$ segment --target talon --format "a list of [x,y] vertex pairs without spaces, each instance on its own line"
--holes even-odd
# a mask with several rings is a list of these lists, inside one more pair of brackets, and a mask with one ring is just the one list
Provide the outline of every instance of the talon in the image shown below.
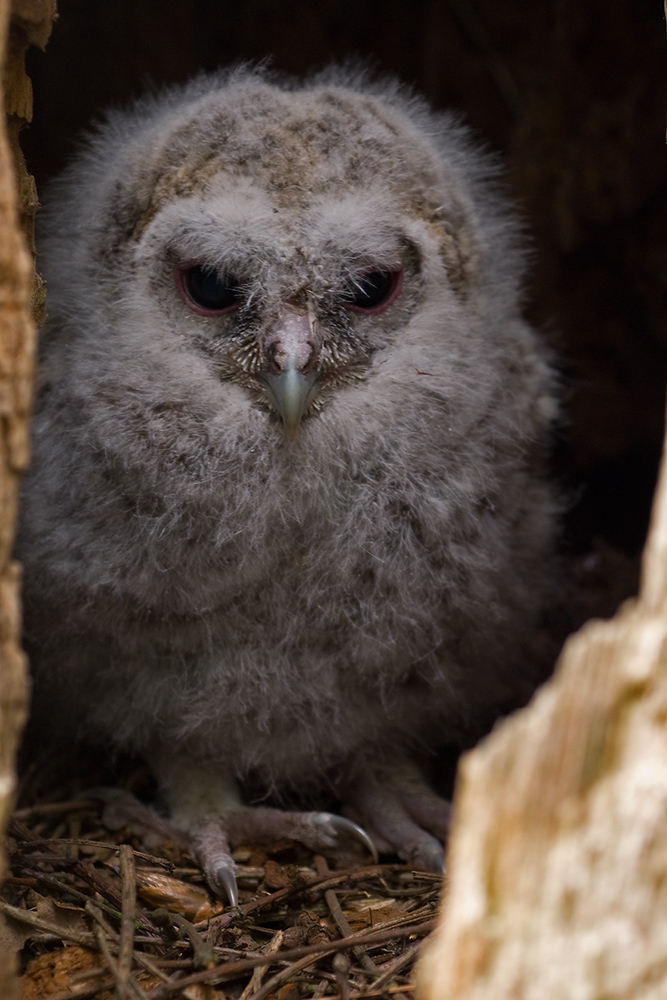
[[342,833],[346,833],[357,839],[368,850],[372,857],[375,864],[378,864],[378,853],[375,845],[370,837],[361,826],[345,817],[339,815],[327,813],[318,813],[314,815],[314,822],[331,826],[334,830],[335,834]]
[[[419,869],[436,873],[445,873],[446,869],[445,855],[440,845],[434,842],[433,844],[425,845],[421,846],[413,851],[408,853],[407,857],[403,854],[408,863]],[[402,854],[399,850],[399,856]]]
[[215,867],[211,865],[207,874],[207,881],[226,896],[229,902],[230,906],[234,908],[238,906],[238,888],[235,873],[228,863],[224,862]]

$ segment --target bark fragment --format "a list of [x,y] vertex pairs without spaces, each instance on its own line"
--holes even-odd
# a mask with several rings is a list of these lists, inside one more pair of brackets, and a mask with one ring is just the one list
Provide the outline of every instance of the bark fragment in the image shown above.
[[451,879],[447,906],[420,969],[420,1000],[561,1000],[615,999],[656,1000],[667,995],[667,763],[667,464],[664,459],[644,561],[641,593],[610,621],[592,621],[567,641],[554,677],[525,710],[510,718],[462,761],[449,856]]

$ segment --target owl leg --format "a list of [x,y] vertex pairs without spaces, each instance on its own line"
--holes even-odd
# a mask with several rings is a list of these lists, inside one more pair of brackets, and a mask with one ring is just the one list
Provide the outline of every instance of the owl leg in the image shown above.
[[356,777],[341,793],[345,813],[364,826],[381,852],[395,852],[404,860],[415,867],[433,871],[444,871],[445,861],[443,846],[447,840],[451,818],[451,804],[438,796],[427,784],[417,768],[411,761],[403,759],[376,770],[369,768]]
[[103,823],[113,831],[128,826],[151,847],[164,841],[172,841],[185,851],[194,855],[202,864],[208,883],[218,895],[222,893],[235,906],[238,901],[237,886],[229,843],[223,826],[215,817],[206,817],[193,829],[184,829],[161,816],[149,806],[142,803],[131,793],[121,789],[109,788],[97,788],[87,792],[92,797],[100,798],[104,802]]

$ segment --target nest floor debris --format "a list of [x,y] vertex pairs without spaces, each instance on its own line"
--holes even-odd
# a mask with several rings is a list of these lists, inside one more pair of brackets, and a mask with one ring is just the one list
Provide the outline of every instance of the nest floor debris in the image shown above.
[[148,854],[131,830],[110,831],[103,826],[100,802],[83,798],[48,802],[17,810],[10,826],[8,842],[9,872],[0,895],[0,907],[5,919],[6,946],[21,951],[23,1000],[120,1000],[185,998],[189,1000],[289,1000],[335,996],[345,1000],[413,994],[413,967],[423,940],[432,929],[442,892],[442,877],[397,864],[360,865],[331,871],[326,859],[286,842],[259,850],[250,845],[236,851],[240,904],[234,909],[210,896],[195,862],[170,842]]

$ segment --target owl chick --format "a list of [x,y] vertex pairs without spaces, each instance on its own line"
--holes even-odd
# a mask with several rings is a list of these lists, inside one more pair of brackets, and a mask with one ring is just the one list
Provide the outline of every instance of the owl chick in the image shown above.
[[539,632],[554,575],[552,557],[557,504],[543,462],[556,407],[550,356],[520,314],[521,237],[495,188],[495,168],[451,117],[435,114],[397,84],[335,69],[298,84],[248,69],[207,76],[110,117],[49,193],[39,244],[50,318],[43,332],[32,467],[25,481],[19,551],[25,567],[26,636],[35,667],[37,708],[68,733],[144,755],[162,786],[173,825],[186,835],[213,888],[234,897],[233,845],[289,837],[326,851],[354,824],[340,816],[247,804],[239,790],[251,786],[275,794],[330,789],[379,851],[395,851],[414,866],[441,866],[450,807],[428,787],[412,760],[444,743],[473,741],[500,712],[526,699],[540,678]]

